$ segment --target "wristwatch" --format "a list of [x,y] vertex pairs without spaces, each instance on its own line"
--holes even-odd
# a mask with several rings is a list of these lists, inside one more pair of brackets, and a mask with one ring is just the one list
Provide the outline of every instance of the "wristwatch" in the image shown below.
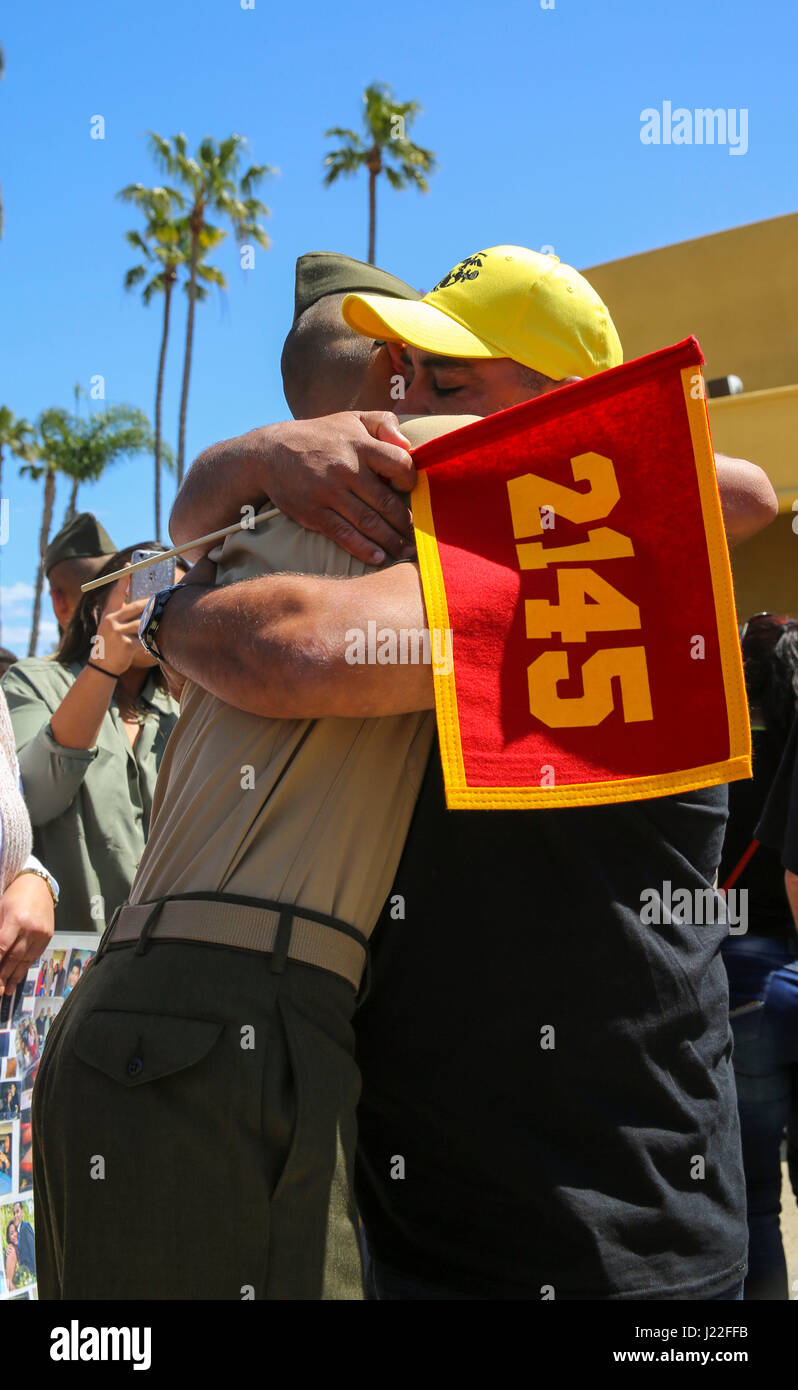
[[164,659],[162,655],[155,644],[155,638],[161,623],[164,610],[169,599],[179,585],[174,585],[152,595],[141,615],[138,630],[138,635],[141,642],[149,652],[160,660]]

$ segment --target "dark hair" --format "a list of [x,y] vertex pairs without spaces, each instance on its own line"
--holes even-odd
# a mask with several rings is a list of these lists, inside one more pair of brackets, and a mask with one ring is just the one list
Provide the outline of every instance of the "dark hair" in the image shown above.
[[749,703],[760,707],[766,728],[785,743],[795,715],[798,690],[798,623],[792,619],[769,614],[760,614],[746,624],[742,641],[745,680]]
[[9,1243],[9,1238],[12,1228],[16,1231],[16,1223],[12,1220],[7,1224],[6,1235],[6,1242]]
[[[103,588],[91,590],[83,594],[71,619],[63,634],[54,658],[65,665],[77,662],[85,665],[91,657],[92,642],[97,633],[113,584]],[[122,568],[131,558],[134,551],[140,549],[163,551],[165,547],[156,542],[141,542],[123,549],[111,556],[98,572],[96,579]],[[167,686],[162,675],[162,685]]]

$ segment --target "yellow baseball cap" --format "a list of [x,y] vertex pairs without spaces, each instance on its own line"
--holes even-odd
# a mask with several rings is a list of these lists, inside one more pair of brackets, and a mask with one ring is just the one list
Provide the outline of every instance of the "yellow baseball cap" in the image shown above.
[[439,355],[467,358],[510,358],[556,380],[571,376],[588,377],[622,363],[623,355],[619,337],[606,306],[582,275],[555,257],[520,247],[505,245],[483,250],[458,263],[422,300],[405,301],[378,294],[352,293],[342,301],[342,315],[349,326],[364,336],[404,342]]

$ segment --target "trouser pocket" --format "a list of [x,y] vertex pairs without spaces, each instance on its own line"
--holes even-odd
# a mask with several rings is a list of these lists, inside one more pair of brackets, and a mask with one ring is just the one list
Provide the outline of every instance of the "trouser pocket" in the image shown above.
[[[58,1274],[58,1289],[42,1289],[44,1298],[229,1299],[264,1298],[268,1251],[270,1179],[260,1124],[264,1053],[242,1048],[238,1029],[223,1019],[105,1007],[86,1010],[59,1033],[57,1043],[44,1060],[37,1083],[34,1121],[35,1171],[44,1194],[42,1244]],[[272,1173],[284,1166],[285,1152],[273,1157]]]

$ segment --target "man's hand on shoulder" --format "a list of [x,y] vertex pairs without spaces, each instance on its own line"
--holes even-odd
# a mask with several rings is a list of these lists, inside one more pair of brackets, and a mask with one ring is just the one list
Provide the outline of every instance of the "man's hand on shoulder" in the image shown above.
[[325,535],[364,563],[380,565],[387,555],[397,559],[409,559],[414,553],[411,516],[407,496],[417,480],[407,440],[400,431],[396,416],[388,411],[348,411],[315,419],[290,421],[266,426],[211,447],[195,460],[176,499],[170,521],[170,534],[178,545],[238,520],[245,505],[259,509],[267,500],[300,524]]
[[412,522],[407,495],[415,484],[416,476],[407,441],[400,431],[396,416],[388,412],[347,412],[314,419],[294,421],[273,427],[268,467],[268,495],[273,504],[306,528],[320,532],[365,563],[381,564],[387,554],[397,558],[409,558],[413,552]]

